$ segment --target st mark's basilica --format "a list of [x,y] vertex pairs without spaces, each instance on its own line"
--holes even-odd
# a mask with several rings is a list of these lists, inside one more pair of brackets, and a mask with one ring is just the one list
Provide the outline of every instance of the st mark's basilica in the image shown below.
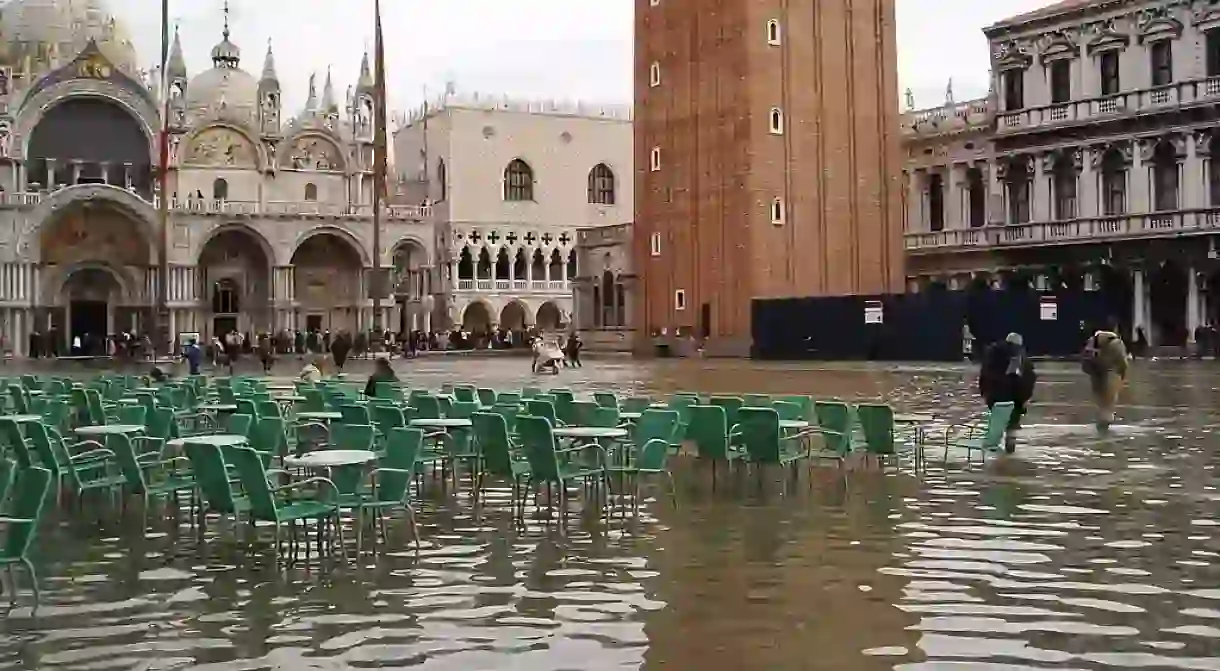
[[[230,38],[228,23],[212,49],[210,66],[199,71],[184,61],[180,36],[175,34],[167,69],[170,142],[166,196],[156,192],[162,82],[157,68],[143,69],[127,32],[100,0],[13,0],[2,8],[0,59],[0,321],[8,348],[25,355],[30,332],[55,333],[62,349],[75,336],[147,330],[159,294],[158,198],[168,197],[169,331],[174,335],[319,329],[355,331],[373,326],[368,286],[373,259],[372,235],[374,82],[368,57],[350,66],[353,85],[338,93],[329,73],[311,81],[303,110],[284,110],[271,41],[258,76],[243,69],[242,51]],[[398,267],[398,281],[408,292],[383,301],[382,323],[393,329],[407,310],[415,317],[434,309],[425,295],[433,233],[427,208],[396,205],[382,211],[382,267]]]

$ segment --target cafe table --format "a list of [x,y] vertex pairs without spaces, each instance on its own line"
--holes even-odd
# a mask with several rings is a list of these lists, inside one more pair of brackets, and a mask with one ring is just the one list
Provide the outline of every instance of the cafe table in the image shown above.
[[297,413],[296,418],[299,420],[312,420],[324,422],[328,422],[334,420],[340,420],[342,416],[341,412],[329,411],[306,411]]
[[85,437],[94,437],[114,435],[123,435],[135,433],[140,433],[145,430],[145,426],[132,424],[113,424],[109,425],[101,425],[77,427],[74,431],[77,435]]
[[365,467],[376,460],[376,455],[373,451],[359,450],[341,450],[320,450],[293,457],[285,458],[284,463],[287,467],[314,470],[324,469],[331,473],[331,479],[340,495],[353,495],[358,493],[359,486],[364,474]]
[[41,415],[31,414],[16,414],[12,415],[6,415],[0,416],[0,421],[11,421],[19,424],[39,422],[43,419]]

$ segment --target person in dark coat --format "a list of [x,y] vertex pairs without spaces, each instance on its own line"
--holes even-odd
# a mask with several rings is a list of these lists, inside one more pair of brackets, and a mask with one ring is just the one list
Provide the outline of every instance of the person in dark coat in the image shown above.
[[375,366],[374,371],[370,376],[368,380],[364,391],[366,398],[373,398],[376,396],[377,386],[378,382],[396,383],[399,381],[390,364],[389,358],[378,356],[375,361]]
[[979,377],[979,392],[989,409],[997,403],[1012,402],[1015,408],[1008,423],[1005,440],[1005,451],[1010,454],[1015,451],[1017,435],[1028,403],[1032,397],[1037,376],[1032,362],[1025,352],[1022,335],[1011,332],[1004,341],[992,344],[983,354]]
[[200,374],[200,369],[203,356],[201,351],[195,339],[191,339],[183,350],[183,355],[187,362],[189,367],[189,374],[195,376]]
[[346,361],[351,350],[352,344],[350,338],[346,332],[340,332],[330,344],[330,351],[333,357],[337,370],[342,372]]

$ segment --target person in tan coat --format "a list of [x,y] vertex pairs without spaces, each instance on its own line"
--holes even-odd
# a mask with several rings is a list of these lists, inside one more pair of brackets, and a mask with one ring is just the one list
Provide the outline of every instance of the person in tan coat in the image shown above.
[[1111,322],[1106,329],[1096,331],[1086,342],[1082,357],[1082,368],[1089,377],[1097,413],[1096,423],[1099,429],[1106,429],[1113,423],[1118,397],[1127,377],[1129,362],[1127,349],[1118,331],[1117,325]]

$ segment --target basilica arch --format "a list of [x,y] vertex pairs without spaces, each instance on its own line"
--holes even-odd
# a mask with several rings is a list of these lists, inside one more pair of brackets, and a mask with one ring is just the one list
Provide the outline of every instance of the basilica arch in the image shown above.
[[354,333],[359,329],[361,309],[364,303],[363,279],[364,259],[359,244],[342,229],[322,228],[314,231],[299,244],[292,255],[290,263],[294,268],[295,295],[301,312],[300,324],[304,330],[328,330],[332,333],[343,330]]
[[202,288],[203,311],[206,315],[205,328],[208,336],[220,336],[231,331],[254,334],[272,331],[271,290],[271,271],[274,255],[271,246],[258,232],[244,225],[235,224],[216,228],[202,246],[197,264]]
[[153,181],[153,166],[149,132],[140,119],[116,100],[101,96],[82,95],[63,98],[41,114],[38,122],[29,129],[24,148],[26,179],[30,189],[53,191],[62,186],[86,184],[109,184],[135,191],[151,201]]
[[49,308],[51,325],[64,337],[64,348],[76,338],[88,335],[97,338],[122,331],[143,332],[151,316],[153,296],[149,294],[150,278],[156,261],[152,239],[145,224],[128,209],[110,200],[96,199],[70,201],[47,218],[38,229],[38,257],[42,262],[43,304]]

